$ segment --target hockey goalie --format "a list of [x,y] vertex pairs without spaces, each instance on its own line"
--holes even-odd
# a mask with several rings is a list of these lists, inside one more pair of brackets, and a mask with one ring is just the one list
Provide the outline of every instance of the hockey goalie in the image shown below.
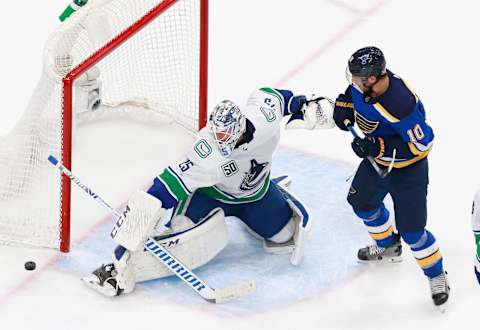
[[294,95],[291,91],[271,88],[262,88],[253,92],[244,107],[240,108],[231,101],[225,100],[216,105],[211,113],[206,127],[200,131],[191,147],[180,160],[167,167],[154,180],[147,192],[139,191],[132,195],[121,219],[121,224],[115,227],[111,235],[118,244],[113,254],[113,262],[100,267],[82,280],[91,288],[109,297],[132,292],[136,283],[172,275],[171,271],[143,249],[143,242],[147,236],[152,237],[188,267],[195,269],[213,259],[226,245],[228,240],[225,216],[233,216],[241,220],[252,235],[261,240],[266,251],[272,253],[289,253],[292,264],[299,265],[312,221],[304,205],[289,192],[283,180],[271,178],[272,155],[279,142],[282,118],[289,116],[286,128],[300,128],[313,129],[334,127],[332,102],[325,97]]

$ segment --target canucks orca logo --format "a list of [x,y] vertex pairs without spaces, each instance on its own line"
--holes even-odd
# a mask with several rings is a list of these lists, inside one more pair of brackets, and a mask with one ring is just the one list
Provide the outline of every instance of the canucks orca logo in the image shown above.
[[268,166],[268,162],[263,163],[259,163],[254,159],[251,160],[251,167],[249,171],[246,175],[241,185],[240,186],[240,190],[246,191],[255,189],[263,182],[268,172],[263,170]]

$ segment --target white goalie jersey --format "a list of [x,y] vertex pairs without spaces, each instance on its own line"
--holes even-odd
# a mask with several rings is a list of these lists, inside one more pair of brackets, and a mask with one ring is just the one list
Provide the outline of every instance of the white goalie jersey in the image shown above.
[[205,128],[200,131],[195,141],[184,157],[164,170],[158,177],[177,201],[185,199],[198,189],[210,197],[228,203],[242,203],[251,202],[261,199],[267,191],[270,181],[270,172],[273,153],[279,143],[281,120],[288,107],[282,94],[275,89],[263,88],[252,93],[242,110],[247,120],[244,143],[236,147],[227,159],[220,152],[213,135]]

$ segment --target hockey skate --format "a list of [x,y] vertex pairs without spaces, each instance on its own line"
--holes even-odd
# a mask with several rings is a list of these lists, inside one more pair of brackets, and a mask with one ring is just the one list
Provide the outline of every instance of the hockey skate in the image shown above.
[[402,247],[399,235],[395,235],[395,241],[392,246],[385,248],[379,246],[375,244],[369,245],[365,247],[358,250],[357,258],[361,262],[372,262],[370,261],[383,262],[395,263],[403,261],[402,260],[401,256],[402,252]]
[[434,305],[443,313],[446,308],[446,303],[449,297],[450,288],[448,283],[447,276],[447,272],[442,270],[442,273],[435,277],[429,279],[431,294]]
[[82,278],[83,282],[96,291],[106,296],[112,297],[120,295],[124,291],[118,285],[116,277],[117,276],[117,272],[113,263],[109,263],[111,264],[103,265],[98,268],[90,275]]

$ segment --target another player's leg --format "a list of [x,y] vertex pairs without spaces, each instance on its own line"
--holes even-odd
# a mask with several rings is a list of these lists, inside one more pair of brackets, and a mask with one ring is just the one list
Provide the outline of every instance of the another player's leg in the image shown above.
[[475,194],[472,206],[472,217],[471,221],[472,229],[474,234],[476,246],[476,252],[474,262],[474,271],[477,278],[479,285],[480,283],[480,189]]
[[358,250],[358,259],[363,262],[379,261],[384,262],[397,262],[401,261],[402,248],[399,235],[394,232],[393,224],[389,216],[389,212],[382,202],[387,192],[383,182],[371,166],[368,161],[364,160],[359,166],[352,183],[347,199],[357,216],[362,219],[374,243]]
[[405,242],[409,245],[416,260],[429,282],[433,301],[436,306],[442,306],[448,299],[450,290],[446,274],[443,265],[443,259],[435,238],[433,234],[426,229],[427,214],[428,163],[426,159],[408,167],[390,174],[389,182],[391,195],[394,203],[397,228]]

